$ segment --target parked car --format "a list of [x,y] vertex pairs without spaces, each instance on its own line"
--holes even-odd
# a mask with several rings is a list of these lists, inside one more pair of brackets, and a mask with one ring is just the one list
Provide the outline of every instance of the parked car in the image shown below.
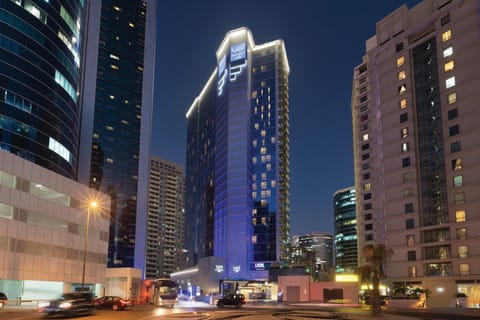
[[217,307],[222,308],[225,306],[234,306],[238,308],[242,307],[242,305],[246,303],[245,300],[245,296],[242,294],[230,294],[218,300],[217,304]]
[[46,304],[41,306],[39,311],[44,312],[47,316],[49,315],[62,314],[70,316],[77,315],[88,315],[93,313],[94,309],[94,298],[92,293],[88,292],[76,292],[74,293],[65,293],[58,299],[50,301]]
[[1,292],[0,293],[0,309],[1,309],[7,304],[8,298],[5,293]]
[[132,305],[131,301],[125,300],[118,296],[106,296],[99,298],[94,301],[94,306],[98,309],[111,309],[117,311],[117,310],[121,310],[130,309]]

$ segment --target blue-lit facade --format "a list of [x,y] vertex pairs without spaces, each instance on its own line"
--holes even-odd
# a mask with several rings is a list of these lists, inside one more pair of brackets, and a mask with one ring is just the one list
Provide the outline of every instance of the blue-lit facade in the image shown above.
[[354,187],[339,190],[333,195],[334,205],[334,221],[335,262],[335,271],[338,273],[351,273],[355,271],[358,266],[357,232],[356,203],[356,193]]
[[84,1],[66,0],[1,0],[0,5],[0,148],[71,179],[77,179],[78,149],[80,141],[80,123],[81,113],[79,92],[82,84],[81,71],[83,67],[82,50],[85,31],[86,10]]
[[104,0],[90,2],[89,19],[89,41],[86,56],[89,63],[85,70],[85,89],[83,93],[84,119],[81,159],[80,180],[84,183],[111,196],[111,222],[108,259],[108,267],[134,267],[145,271],[145,259],[149,155],[151,124],[153,105],[153,82],[156,12],[156,2],[136,0]]
[[194,265],[202,258],[212,256],[224,258],[223,277],[231,279],[267,279],[270,264],[287,260],[289,239],[289,157],[288,80],[289,68],[283,41],[279,40],[256,46],[250,31],[244,27],[229,32],[217,51],[217,66],[203,90],[194,102],[187,115],[187,164],[185,240],[189,254],[190,264]]

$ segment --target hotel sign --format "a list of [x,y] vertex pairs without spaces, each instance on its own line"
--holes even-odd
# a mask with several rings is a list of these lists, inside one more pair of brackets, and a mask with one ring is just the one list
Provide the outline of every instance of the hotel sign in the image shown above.
[[230,49],[230,62],[232,62],[246,58],[246,44],[244,41],[243,43],[239,43],[231,46]]

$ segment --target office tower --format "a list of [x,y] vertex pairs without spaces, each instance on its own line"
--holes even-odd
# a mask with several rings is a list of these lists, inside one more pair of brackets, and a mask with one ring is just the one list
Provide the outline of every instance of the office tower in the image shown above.
[[315,266],[316,270],[326,272],[334,267],[334,258],[333,237],[331,233],[321,232],[315,232],[310,234],[299,237],[299,247],[311,250],[314,252],[315,260]]
[[471,295],[478,287],[480,248],[479,238],[480,222],[480,165],[478,161],[480,154],[479,126],[480,114],[478,103],[480,98],[478,76],[480,72],[479,1],[441,1],[425,0],[410,10],[404,5],[377,23],[376,34],[366,42],[366,52],[362,63],[355,68],[352,103],[355,167],[355,188],[357,192],[357,209],[359,225],[359,249],[368,244],[382,243],[394,252],[387,265],[388,280],[393,287],[417,285],[431,290],[428,306],[448,305],[455,293],[461,291]]
[[156,19],[156,2],[136,0],[104,0],[100,1],[90,1],[87,50],[83,99],[83,116],[81,154],[79,173],[79,180],[84,183],[111,196],[112,200],[108,263],[108,267],[134,267],[145,271],[145,259],[149,155],[153,93],[154,56]]
[[167,277],[174,271],[179,270],[183,263],[182,259],[184,255],[183,252],[184,213],[185,191],[185,178],[181,166],[175,163],[151,155],[150,166],[148,200],[147,241],[147,251],[146,278],[151,279]]
[[187,114],[187,132],[185,241],[190,265],[196,265],[201,258],[216,256],[224,259],[223,278],[238,279],[267,279],[268,268],[272,262],[286,261],[288,257],[289,235],[289,121],[288,86],[289,67],[283,40],[278,40],[260,45],[255,45],[251,32],[244,27],[228,32],[216,53],[217,65],[199,96],[195,99]]
[[335,270],[338,273],[346,272],[350,273],[354,273],[358,266],[357,241],[357,228],[356,205],[356,195],[354,187],[343,189],[335,192],[333,197],[334,203],[334,224]]
[[77,179],[78,149],[80,138],[80,119],[81,113],[79,93],[81,89],[81,72],[84,62],[81,55],[85,30],[86,10],[84,0],[62,1],[7,0],[0,3],[0,148],[71,179]]

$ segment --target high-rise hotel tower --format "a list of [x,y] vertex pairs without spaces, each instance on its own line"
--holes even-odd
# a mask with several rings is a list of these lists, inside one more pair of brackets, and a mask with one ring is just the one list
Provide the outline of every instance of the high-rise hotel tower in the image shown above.
[[431,291],[429,306],[447,305],[459,290],[471,296],[478,289],[480,273],[480,146],[480,109],[478,105],[480,98],[480,59],[480,1],[425,0],[410,10],[404,5],[377,23],[376,34],[366,42],[366,53],[361,64],[355,68],[352,105],[354,140],[355,186],[357,193],[357,213],[359,228],[359,249],[368,244],[382,243],[394,252],[387,264],[388,280],[392,286],[420,286]]
[[187,113],[187,137],[185,243],[187,247],[189,263],[194,266],[199,259],[214,256],[224,260],[222,267],[217,266],[218,271],[223,273],[223,278],[236,279],[267,279],[268,269],[271,263],[288,260],[289,230],[289,117],[288,84],[289,66],[283,41],[278,40],[260,45],[255,45],[251,32],[244,27],[228,32],[216,53],[217,65],[205,86]]

